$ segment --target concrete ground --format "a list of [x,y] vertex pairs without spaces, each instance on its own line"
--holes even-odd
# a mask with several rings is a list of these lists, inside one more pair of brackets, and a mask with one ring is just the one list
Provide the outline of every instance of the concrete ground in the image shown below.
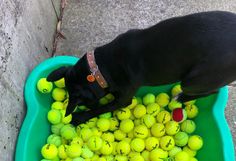
[[[68,3],[65,9],[64,16],[62,23],[62,34],[63,32],[67,40],[60,40],[57,48],[56,55],[75,55],[80,57],[87,51],[109,42],[121,33],[133,28],[144,28],[153,25],[162,20],[175,16],[183,15],[196,12],[214,10],[222,10],[236,12],[236,0],[187,0],[125,0],[68,0]],[[232,83],[229,87],[229,99],[225,114],[233,136],[234,141],[236,144],[236,109],[235,111],[236,103],[236,83]]]

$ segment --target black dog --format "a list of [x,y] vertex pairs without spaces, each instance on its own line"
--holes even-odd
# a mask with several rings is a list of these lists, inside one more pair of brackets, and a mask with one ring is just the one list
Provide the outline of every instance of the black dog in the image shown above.
[[[156,86],[181,81],[183,93],[178,96],[178,100],[183,102],[205,96],[217,92],[219,88],[235,80],[236,78],[236,14],[228,12],[216,11],[211,12],[206,12],[193,14],[181,17],[172,18],[161,22],[147,29],[139,29],[131,30],[119,36],[110,43],[95,49],[94,53],[97,66],[108,84],[108,88],[102,88],[99,81],[94,81],[94,70],[91,76],[91,70],[86,55],[81,58],[74,66],[60,68],[52,72],[47,79],[49,81],[55,81],[65,76],[66,86],[69,92],[69,103],[66,114],[73,114],[72,123],[76,125],[85,121],[102,113],[108,112],[130,104],[133,96],[140,86]],[[115,101],[104,106],[98,107],[98,100],[107,93],[112,93],[115,97]],[[90,108],[90,111],[79,113],[72,113],[75,107],[75,105],[83,104]]]

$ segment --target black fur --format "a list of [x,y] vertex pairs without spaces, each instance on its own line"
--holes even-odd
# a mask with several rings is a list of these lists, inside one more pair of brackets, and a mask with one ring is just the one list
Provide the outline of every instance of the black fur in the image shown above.
[[[78,124],[83,122],[102,113],[114,110],[121,107],[130,104],[132,97],[140,86],[148,85],[149,86],[155,86],[177,82],[181,81],[183,92],[179,97],[179,101],[186,101],[208,95],[217,92],[219,88],[235,80],[236,78],[236,14],[220,11],[212,11],[193,14],[185,16],[173,18],[163,21],[147,29],[139,29],[131,30],[119,36],[110,43],[95,49],[95,58],[100,70],[109,84],[109,88],[105,90],[100,87],[97,83],[90,83],[86,80],[86,76],[90,73],[85,55],[74,67],[61,68],[51,73],[48,77],[48,81],[54,81],[62,77],[65,77],[70,98],[67,110],[67,114],[71,113],[77,104],[86,104],[91,110],[86,112],[78,113],[73,113],[73,124]],[[98,100],[108,92],[113,93],[115,97],[115,101],[105,106],[98,107]]]

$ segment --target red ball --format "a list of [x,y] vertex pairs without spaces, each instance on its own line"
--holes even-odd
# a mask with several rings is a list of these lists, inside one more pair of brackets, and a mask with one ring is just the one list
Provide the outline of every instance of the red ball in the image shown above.
[[181,108],[177,108],[173,110],[172,113],[172,119],[177,122],[180,123],[187,119],[187,114],[185,110]]

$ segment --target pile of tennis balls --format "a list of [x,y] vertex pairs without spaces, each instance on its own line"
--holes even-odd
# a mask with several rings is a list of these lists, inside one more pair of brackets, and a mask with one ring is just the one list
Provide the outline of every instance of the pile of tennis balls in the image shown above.
[[[117,110],[112,113],[106,113],[91,119],[86,122],[75,127],[71,123],[72,115],[65,117],[65,113],[68,102],[68,94],[65,88],[64,78],[53,83],[47,82],[45,78],[41,78],[37,84],[38,90],[42,93],[51,93],[54,100],[49,111],[47,116],[48,120],[51,124],[51,130],[52,134],[47,138],[47,143],[41,148],[41,152],[43,159],[40,161],[129,161],[198,161],[195,157],[197,153],[203,146],[203,141],[200,135],[193,134],[196,128],[196,124],[192,119],[198,116],[198,108],[195,104],[195,100],[187,102],[183,104],[172,99],[176,95],[181,92],[181,86],[177,85],[172,88],[170,97],[167,93],[160,93],[156,95],[149,93],[142,97],[133,97],[132,102],[129,106]],[[179,122],[173,121],[172,116],[172,111],[176,108],[184,108],[186,117]],[[110,93],[99,101],[101,104],[105,104],[115,99]],[[76,109],[83,110],[89,110],[85,107],[81,106]]]

